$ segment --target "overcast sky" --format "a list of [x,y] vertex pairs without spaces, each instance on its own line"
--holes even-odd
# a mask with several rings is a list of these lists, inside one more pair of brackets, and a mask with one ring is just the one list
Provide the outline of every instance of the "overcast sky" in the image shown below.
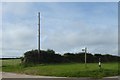
[[37,49],[37,43],[38,37],[37,39],[38,33],[38,12],[41,12],[41,49],[47,50],[48,49],[52,49],[59,53],[64,54],[62,53],[69,52],[81,52],[82,48],[86,47],[88,48],[88,52],[94,53],[109,54],[117,55],[118,53],[118,43],[117,45],[118,39],[118,7],[117,2],[112,3],[114,2],[93,3],[88,2],[82,3],[84,2],[60,3],[45,3],[39,2],[33,3],[23,2],[19,3],[15,2],[11,2],[6,3],[2,3],[2,43],[3,57],[11,57],[22,56],[26,51],[34,49]]

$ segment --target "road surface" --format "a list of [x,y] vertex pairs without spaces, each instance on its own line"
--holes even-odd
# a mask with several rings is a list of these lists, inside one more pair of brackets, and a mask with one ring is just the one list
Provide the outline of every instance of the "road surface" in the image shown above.
[[118,77],[119,76],[111,77],[106,77],[102,79],[98,79],[86,78],[72,78],[68,77],[70,78],[64,77],[58,77],[44,76],[37,76],[29,75],[21,74],[11,73],[5,72],[1,72],[2,76],[2,80],[120,80]]

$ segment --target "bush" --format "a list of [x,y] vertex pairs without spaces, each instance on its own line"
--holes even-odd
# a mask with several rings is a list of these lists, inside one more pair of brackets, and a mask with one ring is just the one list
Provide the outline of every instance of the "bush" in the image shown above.
[[[64,55],[56,54],[54,50],[52,50],[48,49],[47,51],[43,50],[40,50],[40,53],[38,53],[38,50],[34,50],[28,51],[25,53],[24,54],[24,58],[21,58],[22,63],[36,64],[41,63],[64,63],[73,62],[77,62],[84,63],[85,59],[85,54],[84,52],[80,53],[75,53],[77,54],[71,53],[65,53]],[[120,60],[120,57],[116,56],[113,56],[108,54],[104,55],[100,54],[95,54],[93,55],[89,53],[87,53],[87,63],[99,62],[99,58],[101,58],[101,62],[117,62],[119,57]]]
[[24,54],[24,63],[35,63],[33,64],[40,63],[59,63],[63,62],[63,57],[61,55],[57,54],[56,55],[54,51],[49,49],[49,50],[46,51],[42,50],[41,50],[39,54],[37,50],[35,50],[29,51]]

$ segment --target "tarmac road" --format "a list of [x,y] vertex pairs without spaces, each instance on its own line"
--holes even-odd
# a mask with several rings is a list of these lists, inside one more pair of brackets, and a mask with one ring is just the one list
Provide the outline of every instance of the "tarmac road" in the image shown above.
[[111,77],[106,77],[102,79],[98,79],[88,78],[72,78],[68,77],[70,78],[64,77],[58,77],[44,76],[37,76],[29,75],[21,74],[11,73],[5,72],[1,72],[2,76],[2,80],[120,80],[120,78],[117,77],[119,76]]

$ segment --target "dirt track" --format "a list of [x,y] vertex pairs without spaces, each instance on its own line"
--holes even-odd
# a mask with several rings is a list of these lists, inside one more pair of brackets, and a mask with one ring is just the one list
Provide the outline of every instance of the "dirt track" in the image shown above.
[[116,77],[107,77],[102,79],[98,79],[84,78],[71,78],[61,77],[57,77],[43,76],[39,76],[27,75],[23,74],[9,73],[4,72],[0,73],[2,74],[2,80],[116,80],[120,80],[120,79],[118,79],[117,75]]

